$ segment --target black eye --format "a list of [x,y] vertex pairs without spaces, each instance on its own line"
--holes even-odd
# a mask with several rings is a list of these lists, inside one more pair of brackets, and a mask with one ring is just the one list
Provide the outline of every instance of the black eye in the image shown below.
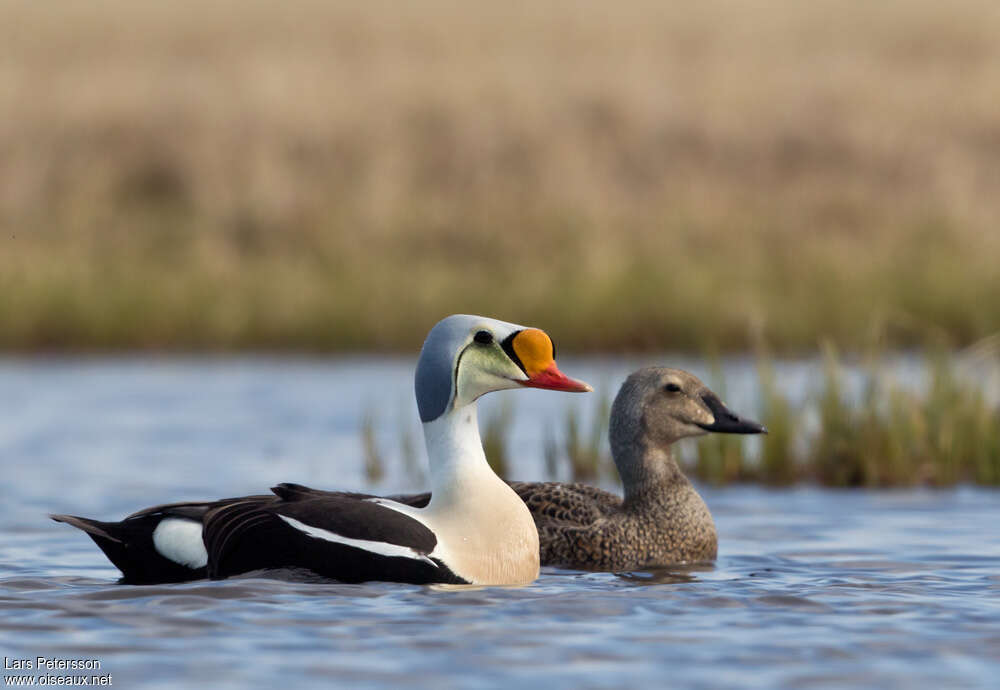
[[489,332],[485,330],[479,330],[474,336],[475,342],[486,345],[487,344],[491,344],[493,341],[493,335]]
[[670,382],[672,383],[667,383],[664,387],[664,391],[671,393],[677,393],[681,391],[681,387],[678,384]]

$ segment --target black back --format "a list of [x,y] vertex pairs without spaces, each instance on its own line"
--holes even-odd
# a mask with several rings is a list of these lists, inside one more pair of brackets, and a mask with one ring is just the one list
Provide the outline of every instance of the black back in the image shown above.
[[[418,583],[464,583],[439,560],[428,558],[437,543],[435,535],[420,522],[399,512],[367,500],[367,495],[316,491],[297,485],[283,485],[274,489],[278,497],[251,497],[222,504],[208,511],[204,520],[204,539],[209,555],[208,576],[216,579],[260,569],[283,568],[304,568],[320,575],[344,582],[379,580]],[[386,543],[409,548],[426,558],[379,555],[371,551],[311,536],[283,520],[283,515],[312,527],[349,539]]]

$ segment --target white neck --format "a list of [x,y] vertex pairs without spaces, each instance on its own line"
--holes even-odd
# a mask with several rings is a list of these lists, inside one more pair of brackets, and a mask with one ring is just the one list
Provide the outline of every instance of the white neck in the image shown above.
[[461,499],[476,491],[476,484],[501,482],[489,466],[482,446],[477,419],[477,405],[473,403],[446,412],[438,418],[423,425],[430,468],[430,481],[432,493],[431,507],[438,507]]
[[457,574],[477,584],[514,584],[531,582],[538,574],[538,536],[532,517],[524,503],[511,488],[492,471],[487,462],[480,439],[475,402],[448,411],[440,417],[423,425],[430,467],[431,501],[419,514],[440,540],[436,552]]

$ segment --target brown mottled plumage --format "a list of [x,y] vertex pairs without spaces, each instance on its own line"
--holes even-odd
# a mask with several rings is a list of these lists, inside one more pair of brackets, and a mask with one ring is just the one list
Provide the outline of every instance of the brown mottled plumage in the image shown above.
[[709,431],[735,433],[764,433],[762,425],[735,416],[697,377],[678,369],[646,368],[633,373],[622,386],[612,406],[609,432],[613,456],[624,486],[625,499],[600,489],[577,483],[511,483],[513,488],[529,507],[539,531],[542,564],[582,569],[617,571],[713,560],[717,552],[717,538],[713,519],[704,501],[686,478],[672,456],[671,445],[681,438],[700,435]]
[[[530,509],[539,533],[541,564],[588,570],[621,571],[715,560],[717,550],[715,523],[704,501],[683,474],[672,455],[671,445],[678,440],[711,432],[736,433],[766,433],[762,425],[741,418],[729,411],[716,395],[694,376],[682,370],[650,367],[634,372],[623,384],[612,406],[609,431],[612,453],[624,487],[625,498],[585,484],[514,482],[509,483]],[[391,496],[395,500],[413,505],[426,504],[430,494]]]

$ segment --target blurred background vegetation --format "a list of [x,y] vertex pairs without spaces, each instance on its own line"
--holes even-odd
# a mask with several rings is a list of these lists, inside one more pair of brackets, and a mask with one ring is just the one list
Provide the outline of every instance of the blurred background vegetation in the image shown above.
[[[674,455],[689,474],[713,486],[752,482],[780,488],[802,482],[824,486],[873,488],[920,486],[950,487],[961,483],[1000,487],[1000,365],[971,351],[955,356],[940,352],[910,361],[921,381],[894,376],[881,351],[870,351],[863,364],[861,393],[849,391],[849,379],[837,351],[828,343],[824,348],[823,377],[797,405],[776,383],[774,367],[766,355],[759,355],[756,365],[757,417],[767,423],[768,434],[753,451],[742,435],[708,434],[695,444],[678,444]],[[600,386],[589,400],[592,411],[586,415],[577,406],[568,407],[563,428],[543,441],[546,479],[580,481],[589,483],[614,482],[618,476],[609,448],[607,422],[614,391]],[[483,449],[495,471],[507,479],[520,479],[509,471],[513,408],[507,405],[501,414],[486,419]],[[713,366],[711,387],[723,396],[727,385],[720,366]],[[1000,349],[1000,338],[993,338],[988,355],[993,358]]]
[[[877,329],[894,348],[934,341],[962,347],[1000,329],[1000,5],[993,0],[888,0],[874,4],[849,0],[664,3],[648,0],[512,3],[267,1],[138,3],[127,0],[45,3],[0,0],[0,347],[7,350],[230,349],[415,352],[429,325],[452,311],[485,313],[547,328],[566,350],[744,350],[763,340],[780,353],[815,349],[822,338],[841,349],[859,350]],[[771,470],[784,478],[780,457]]]

